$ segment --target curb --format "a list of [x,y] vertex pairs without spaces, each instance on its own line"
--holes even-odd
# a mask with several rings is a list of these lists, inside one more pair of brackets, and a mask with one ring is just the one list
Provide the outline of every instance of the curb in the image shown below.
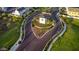
[[[25,26],[30,21],[27,19],[29,16],[26,17],[22,23],[20,28],[20,35],[19,38],[15,43],[10,49],[10,51],[15,51],[20,44],[18,44],[19,41],[23,41],[23,39],[21,39],[25,37]],[[24,36],[23,37],[22,36],[24,34]],[[36,13],[36,10],[35,10]],[[34,13],[34,12],[33,13]],[[26,19],[27,19],[27,20]],[[28,22],[27,21],[28,21]],[[27,23],[26,22],[27,22]]]
[[50,51],[53,45],[53,43],[55,43],[57,39],[63,35],[65,33],[66,29],[66,24],[62,19],[61,21],[63,22],[64,26],[64,28],[62,32],[52,41],[47,50],[48,51]]
[[18,42],[22,40],[23,29],[25,22],[25,18],[21,25],[20,30],[20,34],[19,38],[15,43],[10,49],[10,51],[15,51],[18,46],[19,46]]

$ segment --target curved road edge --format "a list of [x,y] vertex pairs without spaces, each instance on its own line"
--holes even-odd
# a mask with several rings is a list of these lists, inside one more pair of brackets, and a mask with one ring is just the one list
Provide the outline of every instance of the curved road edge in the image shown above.
[[64,21],[60,19],[64,26],[62,32],[60,32],[60,34],[56,37],[55,37],[54,41],[53,39],[49,46],[47,50],[48,51],[50,51],[53,45],[53,43],[55,43],[58,38],[62,36],[65,32],[67,27],[65,22]]
[[[25,36],[25,25],[26,25],[28,20],[25,20],[30,16],[27,16],[23,21],[20,28],[20,35],[18,39],[12,47],[11,47],[9,51],[15,51],[18,47],[20,44],[17,43],[20,41],[21,41],[22,43],[23,39]],[[37,11],[36,9],[32,14]],[[24,33],[24,36],[23,35]]]
[[10,51],[15,51],[18,46],[19,46],[18,42],[22,40],[23,30],[23,29],[25,22],[25,18],[21,25],[20,30],[20,34],[19,38],[15,43],[10,49]]

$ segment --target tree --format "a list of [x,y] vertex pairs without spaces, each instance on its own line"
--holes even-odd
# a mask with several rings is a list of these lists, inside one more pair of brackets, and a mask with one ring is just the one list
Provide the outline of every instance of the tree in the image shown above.
[[49,12],[50,11],[50,7],[39,7],[39,11],[42,12]]
[[67,15],[66,8],[64,7],[63,6],[60,10],[60,14]]

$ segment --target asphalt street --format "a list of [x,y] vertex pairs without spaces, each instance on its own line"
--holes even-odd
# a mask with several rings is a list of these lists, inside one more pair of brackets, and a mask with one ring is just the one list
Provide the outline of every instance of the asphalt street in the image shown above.
[[45,46],[47,43],[52,37],[54,35],[59,31],[61,30],[61,23],[57,15],[56,14],[57,12],[52,15],[52,19],[53,17],[56,21],[56,24],[54,28],[53,28],[49,31],[41,38],[37,38],[32,31],[31,26],[32,21],[33,17],[34,17],[38,14],[40,13],[36,12],[34,13],[30,16],[26,18],[28,19],[27,22],[29,23],[26,23],[25,28],[25,36],[23,40],[19,46],[16,50],[17,51],[42,51]]

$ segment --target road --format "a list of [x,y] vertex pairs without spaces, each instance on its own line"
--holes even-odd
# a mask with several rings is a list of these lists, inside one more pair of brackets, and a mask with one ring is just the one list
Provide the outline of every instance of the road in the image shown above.
[[[27,21],[28,23],[26,24],[26,26],[25,26],[25,30],[27,30],[25,31],[26,34],[25,34],[25,37],[17,49],[16,49],[16,51],[42,51],[45,46],[47,43],[52,38],[53,35],[55,35],[57,32],[60,31],[61,28],[61,23],[60,20],[59,21],[57,16],[55,12],[52,16],[53,18],[56,19],[56,24],[55,27],[53,28],[45,34],[42,38],[38,38],[34,35],[34,33],[32,32],[32,29],[31,29],[31,23],[32,23],[32,20],[34,16],[36,16],[38,14],[38,12],[33,13],[32,15],[27,18],[29,20]],[[55,15],[54,14],[55,14]],[[54,15],[54,16],[53,16]]]

